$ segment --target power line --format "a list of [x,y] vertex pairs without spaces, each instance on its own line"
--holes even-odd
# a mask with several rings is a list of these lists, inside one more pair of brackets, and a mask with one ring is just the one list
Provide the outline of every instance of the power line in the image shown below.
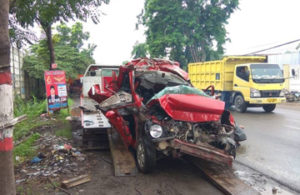
[[300,41],[300,39],[296,39],[298,40],[295,40],[288,42],[278,45],[274,46],[271,47],[266,49],[260,50],[253,52],[245,54],[243,55],[250,55],[262,52],[273,49],[277,48],[290,44]]

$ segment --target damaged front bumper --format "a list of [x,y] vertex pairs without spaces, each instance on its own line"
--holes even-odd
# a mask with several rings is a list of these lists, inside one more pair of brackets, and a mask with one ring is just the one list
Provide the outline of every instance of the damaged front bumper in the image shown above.
[[171,147],[180,153],[185,154],[187,154],[196,157],[212,162],[219,164],[225,165],[232,166],[233,158],[232,156],[227,154],[222,150],[216,148],[209,145],[203,144],[193,144],[182,141],[178,139],[172,139],[170,143]]

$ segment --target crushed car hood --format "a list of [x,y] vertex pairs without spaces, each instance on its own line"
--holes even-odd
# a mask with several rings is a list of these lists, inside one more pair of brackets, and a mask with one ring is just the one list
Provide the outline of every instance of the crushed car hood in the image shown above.
[[225,103],[222,101],[216,100],[205,95],[198,91],[194,88],[186,86],[178,86],[174,87],[168,87],[156,95],[147,103],[147,107],[150,107],[157,103],[159,103],[166,113],[175,120],[195,122],[218,121],[221,117],[221,116],[224,111]]
[[134,60],[133,60],[124,66],[126,66],[135,65],[133,66],[137,69],[152,70],[158,70],[167,72],[171,72],[181,77],[186,80],[189,80],[188,73],[181,69],[179,63],[177,62],[172,61],[168,60],[158,59],[139,58]]

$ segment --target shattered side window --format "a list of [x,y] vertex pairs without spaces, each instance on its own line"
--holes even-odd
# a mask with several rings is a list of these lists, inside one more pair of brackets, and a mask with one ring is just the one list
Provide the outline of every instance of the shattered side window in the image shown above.
[[95,66],[91,66],[88,71],[86,75],[87,76],[96,76],[96,72],[98,72],[100,68],[101,67]]
[[129,79],[129,75],[130,74],[126,73],[123,78],[122,83],[120,89],[120,90],[124,91],[128,93],[131,93],[130,83]]

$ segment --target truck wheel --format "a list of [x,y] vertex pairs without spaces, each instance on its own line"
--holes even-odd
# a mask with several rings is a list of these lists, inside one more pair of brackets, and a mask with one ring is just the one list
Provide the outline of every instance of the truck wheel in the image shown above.
[[145,139],[139,139],[137,146],[136,153],[137,166],[139,170],[143,173],[148,173],[152,171],[156,164],[156,151],[153,145],[148,140],[144,138]]
[[245,102],[243,97],[241,96],[243,95],[237,95],[235,98],[234,102],[235,108],[235,110],[241,113],[243,113],[247,110],[247,106],[246,102]]
[[265,111],[266,112],[271,112],[276,108],[276,104],[267,104],[269,105],[264,105],[263,108]]

